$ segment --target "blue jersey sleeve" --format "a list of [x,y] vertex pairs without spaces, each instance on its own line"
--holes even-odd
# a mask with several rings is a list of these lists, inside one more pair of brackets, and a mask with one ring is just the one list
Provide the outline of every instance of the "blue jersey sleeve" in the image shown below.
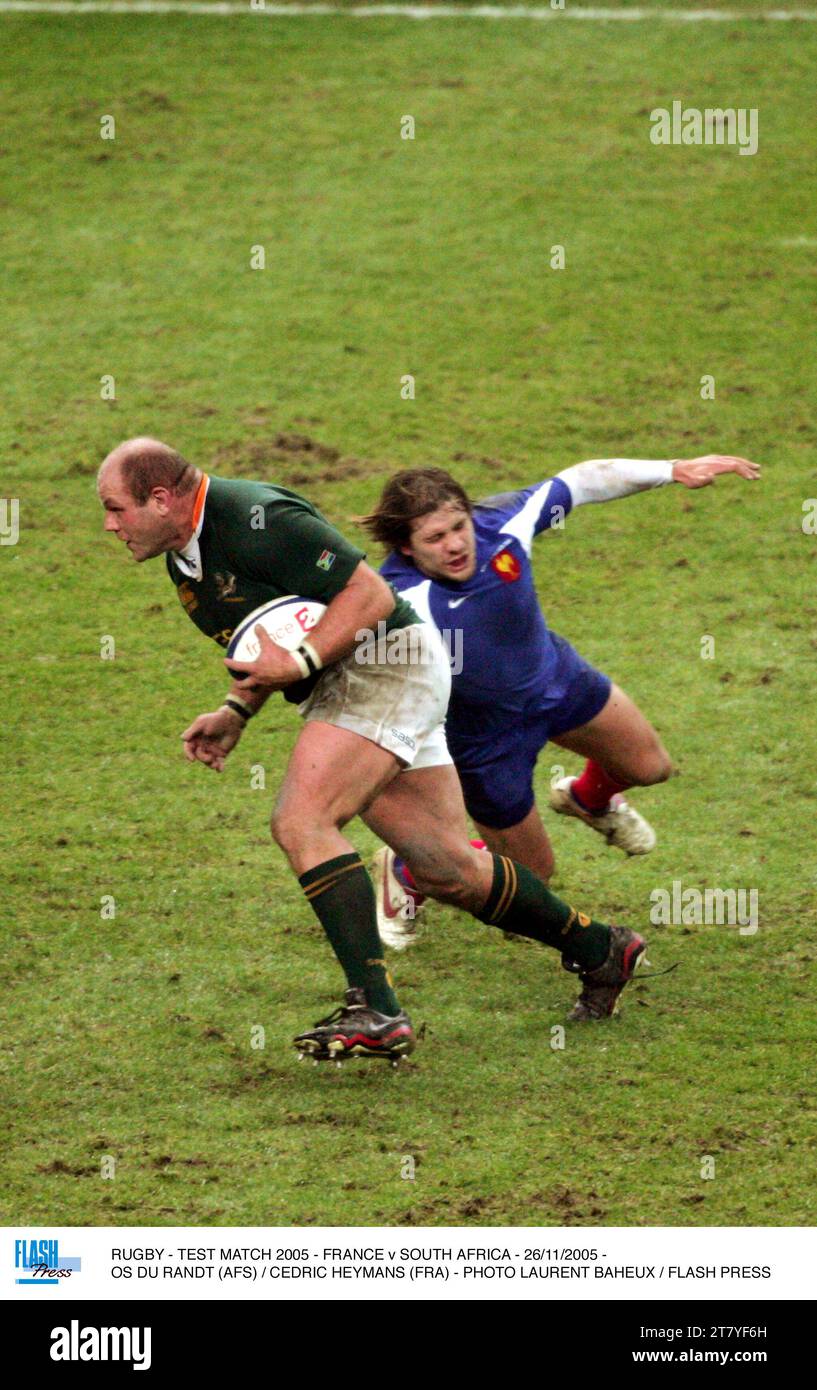
[[511,535],[517,538],[529,554],[534,537],[553,526],[561,526],[573,506],[570,488],[559,478],[553,478],[517,491],[490,497],[479,503],[479,511],[489,517],[493,511],[496,515],[496,528],[498,533]]

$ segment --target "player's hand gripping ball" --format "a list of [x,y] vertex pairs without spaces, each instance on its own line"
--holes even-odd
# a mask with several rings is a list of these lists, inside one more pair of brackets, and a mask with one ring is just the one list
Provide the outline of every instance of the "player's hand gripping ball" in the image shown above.
[[[317,601],[289,595],[262,605],[247,616],[233,634],[227,649],[226,660],[228,669],[237,681],[248,683],[246,688],[258,688],[283,686],[301,678],[301,672],[293,669],[293,662],[281,663],[280,671],[275,671],[269,646],[270,642],[287,652],[294,652],[317,624],[326,610],[326,606]],[[269,666],[273,669],[254,671],[246,668],[257,664]]]

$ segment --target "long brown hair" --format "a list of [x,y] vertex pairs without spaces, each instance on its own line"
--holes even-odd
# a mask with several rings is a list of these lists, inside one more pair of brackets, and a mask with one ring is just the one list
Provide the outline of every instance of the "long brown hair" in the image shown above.
[[376,508],[368,515],[359,520],[373,538],[389,549],[395,549],[410,543],[412,522],[435,511],[447,502],[454,502],[470,515],[473,504],[462,487],[445,469],[431,468],[404,470],[395,475],[386,483]]

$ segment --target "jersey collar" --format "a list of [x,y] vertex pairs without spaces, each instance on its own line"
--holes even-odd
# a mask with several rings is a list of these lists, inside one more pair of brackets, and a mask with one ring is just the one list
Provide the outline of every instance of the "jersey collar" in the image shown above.
[[194,502],[192,521],[194,530],[190,541],[179,551],[171,551],[171,555],[179,569],[187,576],[199,582],[203,576],[199,540],[204,520],[205,504],[210,480],[208,474],[203,474]]

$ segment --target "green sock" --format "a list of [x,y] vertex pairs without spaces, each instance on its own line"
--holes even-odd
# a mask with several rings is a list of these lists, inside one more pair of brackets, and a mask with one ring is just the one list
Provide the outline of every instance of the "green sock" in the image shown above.
[[588,971],[594,969],[605,961],[609,952],[610,928],[567,905],[547,889],[537,876],[520,864],[503,856],[493,854],[494,873],[492,887],[484,907],[475,915],[482,921],[508,931],[535,939],[553,947]]
[[346,976],[349,987],[363,988],[370,1007],[389,1016],[395,1016],[400,1010],[383,956],[383,948],[378,934],[374,890],[368,874],[358,853],[349,853],[330,859],[301,875],[299,881],[328,938]]

